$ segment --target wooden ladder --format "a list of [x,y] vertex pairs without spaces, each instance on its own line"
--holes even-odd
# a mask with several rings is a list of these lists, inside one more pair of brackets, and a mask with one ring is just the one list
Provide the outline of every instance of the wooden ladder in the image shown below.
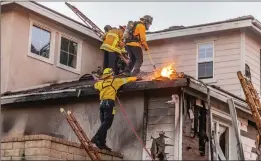
[[69,124],[72,128],[80,141],[85,150],[89,156],[91,160],[101,161],[101,157],[100,156],[94,147],[93,147],[91,142],[86,135],[76,119],[71,113],[70,111],[67,111],[67,114],[63,108],[62,108],[60,109],[61,113],[65,115],[67,120]]
[[261,116],[260,118],[261,105],[258,94],[253,85],[251,81],[252,80],[250,80],[242,75],[241,71],[238,71],[237,74],[244,92],[246,97],[246,101],[251,110],[254,120],[256,124],[259,135],[260,137],[261,131]]

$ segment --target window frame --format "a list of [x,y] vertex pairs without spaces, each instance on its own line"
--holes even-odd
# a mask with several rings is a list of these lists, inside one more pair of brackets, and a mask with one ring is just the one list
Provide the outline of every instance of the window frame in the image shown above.
[[[55,47],[55,35],[56,31],[52,28],[35,20],[29,19],[30,23],[29,32],[29,38],[28,49],[27,56],[28,56],[35,59],[48,63],[52,65],[54,64]],[[49,58],[44,57],[31,52],[31,46],[32,36],[32,32],[33,26],[35,26],[45,30],[49,31],[51,35],[50,40],[50,49]]]
[[[213,124],[212,122],[213,130],[211,131],[215,130],[219,131],[219,129],[220,125],[226,128],[228,129],[226,130],[228,130],[226,135],[228,138],[227,137],[228,141],[225,146],[226,146],[225,153],[224,155],[228,161],[230,159],[231,149],[230,151],[231,145],[230,147],[231,143],[230,145],[231,141],[231,130],[232,130],[230,125],[221,121],[218,119],[213,119]],[[216,123],[216,128],[215,126]]]
[[[64,33],[59,33],[59,43],[58,47],[57,62],[57,67],[58,67],[65,70],[78,74],[80,74],[81,70],[82,51],[82,47],[83,41],[76,38],[72,36],[70,36]],[[62,37],[75,42],[77,43],[77,49],[76,60],[77,58],[76,63],[76,68],[71,67],[60,63],[61,46],[61,41]]]
[[[215,59],[215,51],[214,40],[212,41],[205,41],[197,43],[197,47],[196,62],[196,78],[199,79],[203,80],[204,81],[213,81],[215,80],[214,76],[215,78],[215,69],[214,71],[215,67],[214,61]],[[212,78],[199,78],[199,71],[198,66],[199,68],[199,63],[203,63],[212,62],[210,61],[199,61],[199,57],[198,59],[199,53],[199,46],[203,44],[212,44],[213,52],[212,63],[213,61],[213,74]]]

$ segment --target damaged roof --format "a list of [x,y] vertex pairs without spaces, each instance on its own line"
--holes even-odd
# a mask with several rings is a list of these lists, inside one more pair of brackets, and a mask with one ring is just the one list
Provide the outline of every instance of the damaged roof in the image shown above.
[[[98,93],[93,87],[95,81],[90,81],[84,80],[82,81],[75,81],[58,84],[56,84],[44,87],[21,91],[15,92],[7,92],[1,95],[1,104],[5,104],[25,102],[38,101],[42,100],[62,98],[71,97],[78,97],[79,91],[81,91],[81,96],[97,95]],[[188,86],[189,81],[188,78],[180,78],[173,80],[155,81],[157,80],[151,81],[138,81],[130,83],[123,85],[121,89],[120,88],[120,92],[135,91],[140,91],[156,89],[183,87]]]
[[[98,95],[98,93],[93,87],[95,80],[83,80],[81,81],[74,81],[56,84],[51,85],[44,87],[26,90],[14,92],[7,92],[1,95],[1,104],[3,105],[20,103],[25,102],[31,102],[48,100],[52,100],[66,98],[71,98],[84,97],[92,95]],[[174,88],[178,90],[182,89],[186,93],[203,100],[207,102],[207,88],[202,82],[195,79],[189,76],[185,75],[184,78],[179,78],[172,80],[167,79],[163,80],[146,80],[138,81],[130,83],[123,85],[119,92],[140,91],[145,91],[159,89],[170,89]],[[229,98],[233,98],[235,103],[236,107],[248,113],[251,113],[246,103],[243,99],[228,92],[216,86],[207,86],[211,91],[211,99],[215,99],[220,101],[226,103]]]

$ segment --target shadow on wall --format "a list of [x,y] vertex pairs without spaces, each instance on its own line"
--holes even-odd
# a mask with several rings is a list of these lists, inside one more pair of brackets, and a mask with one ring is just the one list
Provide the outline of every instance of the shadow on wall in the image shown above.
[[[38,108],[30,108],[29,104],[26,108],[25,105],[21,105],[24,107],[11,107],[7,109],[3,108],[2,113],[3,114],[2,121],[2,135],[4,136],[11,135],[9,136],[20,135],[27,135],[40,134],[44,134],[56,137],[63,138],[65,137],[63,136],[55,133],[50,125],[53,123],[61,122],[62,118],[60,115],[59,111],[50,108],[46,108],[41,105],[36,105],[40,107]],[[51,118],[55,116],[57,120],[52,120]],[[41,110],[38,109],[40,108]]]

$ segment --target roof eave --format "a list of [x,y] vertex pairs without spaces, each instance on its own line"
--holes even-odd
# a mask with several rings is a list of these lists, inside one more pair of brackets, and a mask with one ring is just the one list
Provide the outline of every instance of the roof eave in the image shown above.
[[[80,89],[81,91],[81,96],[85,96],[96,95],[98,94],[96,90],[93,87],[93,85],[89,85],[89,86],[78,89],[67,89],[63,90],[46,92],[36,93],[25,94],[15,95],[5,96],[1,97],[1,105],[12,104],[17,103],[28,102],[32,102],[46,100],[63,98],[67,98],[69,97],[74,98],[78,97],[79,91]],[[120,92],[139,91],[146,90],[150,90],[162,88],[168,88],[183,87],[188,85],[188,81],[187,78],[178,78],[180,79],[165,81],[145,81],[129,83],[123,86]]]
[[[60,15],[51,11],[46,8],[42,7],[43,6],[36,4],[38,3],[30,2],[22,2],[16,1],[18,2],[12,2],[6,3],[4,4],[15,3],[30,10],[48,18],[49,18],[59,23],[63,24],[68,27],[77,31],[83,34],[95,39],[99,41],[101,41],[101,40],[92,30],[81,24],[75,22],[70,19]],[[1,4],[2,5],[3,1]]]
[[218,24],[202,26],[193,28],[188,28],[177,30],[167,32],[157,33],[147,35],[147,41],[150,41],[164,39],[172,38],[186,36],[195,35],[199,34],[208,33],[222,31],[233,29],[238,29],[242,28],[251,27],[252,25],[252,19],[248,19],[244,20],[236,21],[222,23]]

